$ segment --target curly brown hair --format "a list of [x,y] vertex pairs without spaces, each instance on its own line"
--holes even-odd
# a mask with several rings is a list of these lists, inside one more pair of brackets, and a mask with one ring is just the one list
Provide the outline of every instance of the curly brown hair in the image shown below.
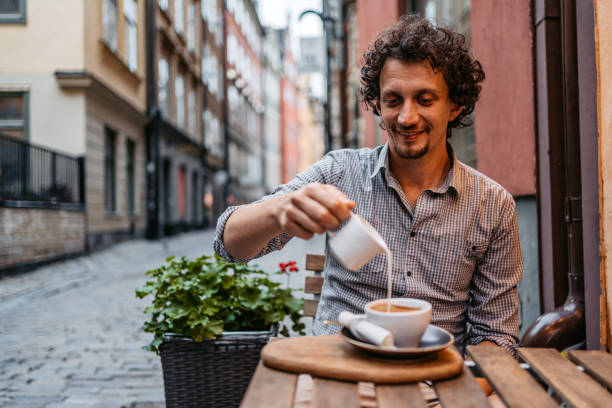
[[364,62],[361,72],[361,85],[360,90],[362,102],[378,116],[381,116],[376,106],[380,97],[380,90],[379,79],[385,61],[390,58],[406,62],[417,62],[428,61],[434,70],[442,73],[448,86],[450,101],[464,108],[459,116],[449,123],[447,134],[450,138],[450,128],[458,128],[473,125],[470,115],[473,111],[481,89],[479,83],[483,81],[485,76],[481,63],[470,54],[464,35],[443,27],[435,26],[425,18],[417,15],[404,15],[395,24],[378,34],[376,40],[364,54]]

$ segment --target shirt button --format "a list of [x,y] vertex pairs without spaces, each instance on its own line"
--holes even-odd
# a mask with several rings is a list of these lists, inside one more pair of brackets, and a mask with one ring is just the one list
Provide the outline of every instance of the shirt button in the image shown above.
[[408,278],[409,277],[412,275],[411,271],[408,271],[407,274]]
[[417,234],[416,233],[415,231],[411,231],[409,235],[411,236],[409,237],[413,237]]

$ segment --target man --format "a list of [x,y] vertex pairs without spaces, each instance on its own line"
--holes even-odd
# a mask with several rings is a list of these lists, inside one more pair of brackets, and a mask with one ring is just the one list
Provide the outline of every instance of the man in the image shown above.
[[[498,345],[514,355],[518,334],[518,283],[522,276],[522,263],[514,200],[500,185],[457,160],[447,140],[453,128],[471,125],[470,115],[478,98],[484,73],[480,64],[469,54],[463,35],[433,25],[418,16],[405,16],[381,34],[364,56],[361,93],[363,101],[381,120],[381,127],[387,132],[388,143],[375,149],[343,150],[334,151],[270,195],[253,204],[230,208],[219,218],[214,246],[217,253],[231,260],[248,260],[281,248],[294,236],[305,239],[338,228],[353,211],[369,220],[386,241],[393,255],[393,297],[415,297],[429,301],[433,307],[432,323],[451,331],[460,350],[466,344]],[[367,301],[386,297],[387,283],[385,257],[376,257],[357,272],[347,271],[330,256],[326,257],[325,280],[313,329],[315,334],[332,334],[338,327],[324,325],[322,320],[336,320],[340,311],[362,312]]]

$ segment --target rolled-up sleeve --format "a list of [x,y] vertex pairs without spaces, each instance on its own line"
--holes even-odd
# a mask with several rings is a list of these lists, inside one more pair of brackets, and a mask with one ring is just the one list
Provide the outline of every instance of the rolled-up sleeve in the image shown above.
[[473,276],[467,315],[471,327],[467,340],[467,344],[477,344],[483,341],[492,341],[516,357],[519,323],[519,302],[517,285],[522,278],[523,266],[515,203],[508,193],[501,208],[500,220],[482,260],[477,267]]
[[[334,184],[337,180],[343,176],[345,167],[347,150],[340,150],[328,153],[319,161],[298,175],[288,183],[279,186],[270,194],[254,202],[255,203],[262,202],[276,196],[298,190],[311,183]],[[282,249],[292,237],[284,232],[271,239],[263,248],[260,252],[250,259],[243,259],[235,258],[226,250],[223,240],[223,236],[227,221],[233,212],[242,206],[233,206],[227,208],[218,219],[216,229],[215,238],[213,244],[213,249],[218,255],[231,262],[247,262],[251,260],[265,255],[270,252]]]

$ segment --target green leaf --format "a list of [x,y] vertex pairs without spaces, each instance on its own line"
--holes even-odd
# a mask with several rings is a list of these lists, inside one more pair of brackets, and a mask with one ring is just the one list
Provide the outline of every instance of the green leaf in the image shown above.
[[189,336],[197,341],[202,341],[206,338],[214,338],[222,334],[224,330],[267,330],[271,324],[278,327],[281,334],[288,334],[288,329],[282,322],[288,315],[292,323],[291,328],[298,333],[304,333],[304,325],[300,322],[303,301],[295,297],[292,290],[283,288],[281,283],[271,280],[270,275],[256,267],[241,263],[229,263],[215,254],[214,256],[202,256],[194,259],[169,257],[164,265],[146,272],[148,280],[143,286],[135,290],[136,297],[141,298],[152,294],[152,302],[143,312],[150,318],[142,325],[142,330],[153,334],[153,340],[145,349],[157,352],[164,333],[171,331]]

